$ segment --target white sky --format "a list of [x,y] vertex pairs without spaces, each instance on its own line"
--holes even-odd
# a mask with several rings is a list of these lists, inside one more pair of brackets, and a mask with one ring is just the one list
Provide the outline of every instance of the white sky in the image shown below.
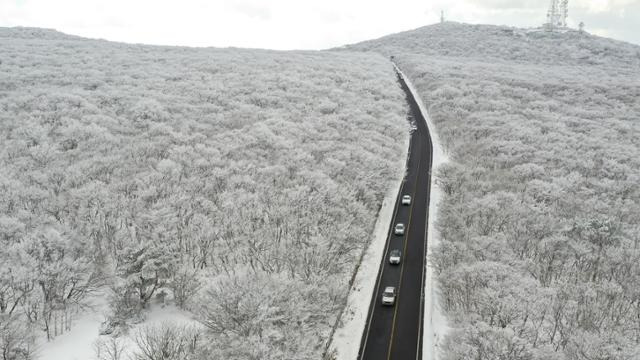
[[[544,22],[549,0],[295,0],[16,0],[0,0],[0,26],[27,26],[51,28],[70,34],[133,43],[168,45],[269,48],[274,49],[322,49],[375,38],[392,33],[411,29],[439,21],[440,10],[444,10],[447,20],[472,23],[486,23],[526,27],[538,26]],[[640,0],[570,0],[570,25],[574,26],[584,20],[588,32],[640,44]]]

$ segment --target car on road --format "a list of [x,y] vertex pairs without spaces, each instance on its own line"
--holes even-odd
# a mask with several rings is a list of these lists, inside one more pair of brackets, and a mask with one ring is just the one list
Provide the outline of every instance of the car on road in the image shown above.
[[400,264],[401,260],[401,256],[402,254],[400,250],[399,249],[395,249],[391,251],[389,257],[389,263],[393,265],[395,265]]
[[410,205],[411,203],[411,196],[409,195],[404,195],[402,198],[402,205]]
[[386,287],[382,295],[382,305],[393,306],[395,303],[396,295],[396,291],[395,287],[394,287],[388,286],[390,287]]
[[405,227],[403,223],[397,223],[394,229],[394,234],[397,235],[404,235],[405,231]]

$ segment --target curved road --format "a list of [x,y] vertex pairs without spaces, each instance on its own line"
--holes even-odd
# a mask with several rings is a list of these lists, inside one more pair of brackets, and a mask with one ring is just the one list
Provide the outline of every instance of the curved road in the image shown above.
[[[409,119],[418,128],[412,133],[407,164],[407,172],[398,197],[392,222],[389,226],[388,237],[383,260],[381,264],[359,352],[359,360],[410,360],[422,358],[422,334],[424,299],[424,275],[427,240],[426,233],[431,181],[432,149],[431,139],[424,119],[415,100],[402,77],[398,74],[398,81],[405,92],[410,108]],[[386,286],[395,286],[398,293],[394,306],[381,306],[381,294]],[[400,265],[390,265],[388,261],[389,252],[394,249],[402,249],[402,260]],[[404,236],[393,235],[393,227],[399,222],[404,223],[406,227]],[[408,194],[412,196],[411,206],[403,206],[400,202],[401,196]]]

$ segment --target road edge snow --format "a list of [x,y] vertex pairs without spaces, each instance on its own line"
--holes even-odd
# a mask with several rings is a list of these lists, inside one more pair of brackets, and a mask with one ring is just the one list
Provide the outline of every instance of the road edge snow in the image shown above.
[[405,141],[406,156],[397,166],[399,176],[392,182],[383,201],[374,227],[373,238],[364,253],[348,295],[347,303],[340,317],[340,324],[329,341],[328,350],[326,354],[328,359],[337,360],[356,360],[366,323],[369,308],[375,287],[377,276],[384,253],[390,225],[397,201],[407,169],[407,161],[410,148],[410,142],[411,136],[406,136]]
[[[427,247],[427,258],[431,255],[434,249],[440,242],[440,236],[437,232],[435,225],[437,220],[438,208],[443,193],[434,176],[438,168],[449,161],[440,141],[436,128],[428,114],[427,109],[417,90],[409,78],[402,71],[394,62],[394,67],[404,80],[413,96],[425,120],[432,142],[432,149],[431,188],[428,212]],[[434,271],[427,259],[425,270],[425,295],[424,311],[422,360],[437,360],[441,357],[439,350],[446,335],[450,330],[447,320],[439,302],[440,295],[437,282],[433,275]]]

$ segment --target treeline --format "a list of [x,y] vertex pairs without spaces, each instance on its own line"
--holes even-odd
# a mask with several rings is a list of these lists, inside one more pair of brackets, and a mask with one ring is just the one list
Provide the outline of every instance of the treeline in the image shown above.
[[31,343],[28,336],[44,329],[49,339],[68,329],[89,295],[108,287],[110,311],[103,333],[120,332],[132,321],[143,318],[149,303],[161,297],[195,313],[207,328],[207,353],[228,359],[319,358],[325,339],[348,293],[348,280],[369,238],[382,199],[404,155],[403,140],[408,136],[403,98],[390,65],[380,56],[307,52],[198,49],[129,45],[52,36],[17,36],[14,29],[0,29],[0,46],[0,233],[0,346],[15,359],[28,359]]

